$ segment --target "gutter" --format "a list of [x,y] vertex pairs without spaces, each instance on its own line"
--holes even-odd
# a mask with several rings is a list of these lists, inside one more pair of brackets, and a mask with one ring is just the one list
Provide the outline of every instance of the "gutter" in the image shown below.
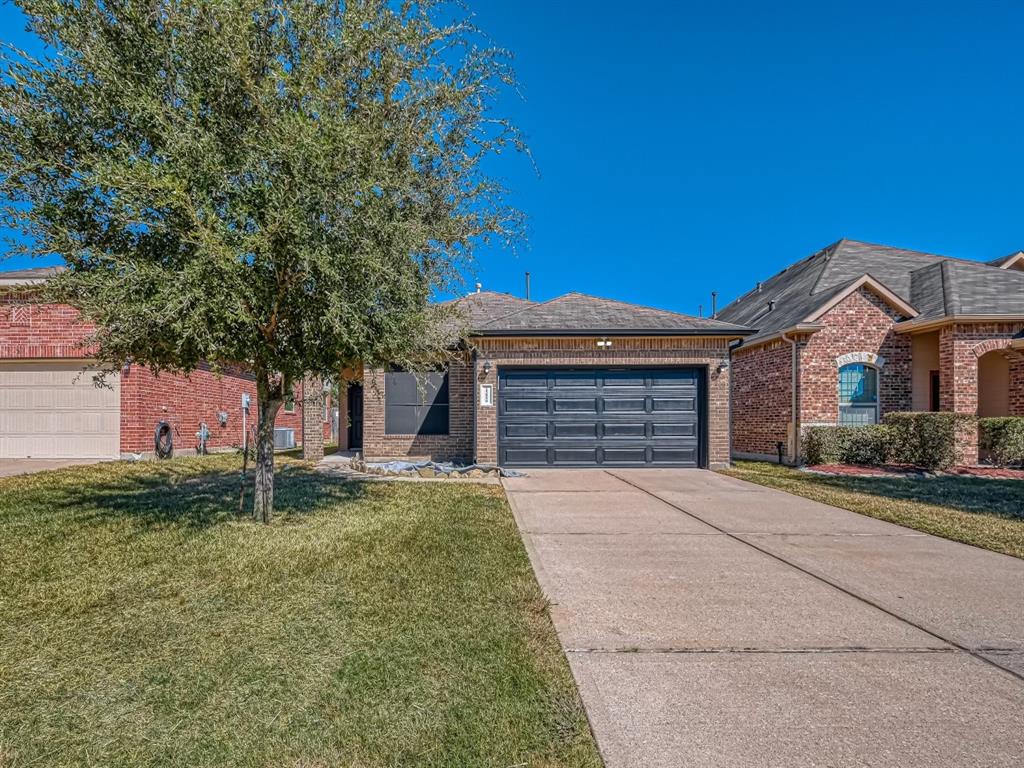
[[799,429],[798,406],[798,382],[799,360],[799,349],[797,340],[792,338],[787,334],[797,331],[797,327],[780,332],[779,336],[782,340],[789,343],[792,351],[791,370],[791,415],[790,424],[791,436],[790,455],[794,465],[799,464]]
[[800,333],[809,334],[823,329],[824,325],[816,323],[809,323],[803,322],[777,332],[750,340],[744,340],[732,349],[738,349],[746,346],[750,348],[776,340],[792,341],[786,336],[789,334]]
[[740,338],[756,333],[753,329],[738,327],[726,329],[611,329],[590,328],[582,330],[578,329],[551,329],[535,330],[531,329],[499,330],[476,329],[469,335],[483,337],[518,337],[522,338],[541,337],[591,337],[598,336],[621,337],[668,337],[677,336],[700,337],[723,337]]
[[954,314],[932,319],[923,320],[915,319],[894,324],[893,328],[896,332],[905,333],[921,332],[940,327],[945,324],[959,322],[966,323],[989,322],[1019,322],[1024,321],[1024,315],[1020,314],[1000,315],[960,315]]

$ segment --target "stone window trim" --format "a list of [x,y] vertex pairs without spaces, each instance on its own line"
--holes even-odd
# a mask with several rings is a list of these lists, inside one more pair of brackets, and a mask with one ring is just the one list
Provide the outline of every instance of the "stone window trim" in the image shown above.
[[837,370],[852,364],[865,364],[874,368],[880,372],[884,369],[886,362],[886,358],[873,352],[859,351],[857,352],[852,352],[837,356],[835,362]]

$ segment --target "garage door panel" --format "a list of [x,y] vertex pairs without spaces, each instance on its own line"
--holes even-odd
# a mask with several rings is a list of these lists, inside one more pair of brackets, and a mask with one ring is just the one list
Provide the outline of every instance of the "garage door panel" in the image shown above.
[[658,438],[683,437],[697,437],[697,422],[687,423],[683,422],[675,423],[653,422],[652,425],[652,436]]
[[603,435],[607,438],[645,438],[647,435],[647,425],[642,422],[608,422],[603,424]]
[[603,464],[636,464],[641,465],[646,464],[648,460],[647,449],[642,447],[636,448],[611,448],[605,447],[603,450]]
[[507,438],[543,438],[547,437],[547,422],[542,423],[504,423],[501,434]]
[[670,411],[696,413],[696,398],[672,398],[654,397],[652,400],[652,410],[658,412]]
[[553,434],[554,439],[563,439],[584,438],[593,439],[599,437],[597,423],[564,423],[556,422],[552,425],[554,429]]
[[640,398],[632,398],[610,397],[606,396],[604,399],[604,408],[605,412],[629,413],[643,413],[647,412],[647,399],[642,397]]
[[0,363],[0,458],[113,458],[119,456],[120,404],[120,383],[117,375],[108,377],[106,386],[96,387],[93,370],[83,370],[83,362],[19,362]]
[[560,369],[499,371],[498,434],[499,461],[506,465],[539,466],[700,466],[701,457],[701,405],[703,397],[703,372],[699,369],[598,369],[579,371]]
[[554,456],[554,463],[559,464],[584,464],[589,465],[597,463],[597,448],[570,448],[555,448],[552,452]]
[[547,413],[547,399],[535,399],[511,398],[504,401],[503,410],[509,413]]
[[597,413],[597,403],[596,399],[579,399],[553,398],[554,412],[575,412]]

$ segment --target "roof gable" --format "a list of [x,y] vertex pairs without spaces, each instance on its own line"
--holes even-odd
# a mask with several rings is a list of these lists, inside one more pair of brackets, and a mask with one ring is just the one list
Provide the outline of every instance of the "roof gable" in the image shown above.
[[718,315],[719,319],[755,327],[757,332],[748,342],[774,335],[801,322],[811,322],[859,287],[868,287],[907,317],[917,320],[934,319],[966,312],[969,307],[972,314],[1016,315],[1024,312],[1020,305],[1023,296],[1018,277],[1024,273],[989,264],[843,239],[784,270],[726,307]]

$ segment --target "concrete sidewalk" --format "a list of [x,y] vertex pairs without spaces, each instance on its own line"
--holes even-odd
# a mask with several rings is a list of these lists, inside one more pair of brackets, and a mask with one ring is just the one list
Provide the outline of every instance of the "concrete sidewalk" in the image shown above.
[[552,614],[608,767],[623,766],[901,766],[1021,766],[1024,759],[1024,561],[962,545],[712,473],[680,470],[541,471],[503,481],[541,585],[552,602]]

